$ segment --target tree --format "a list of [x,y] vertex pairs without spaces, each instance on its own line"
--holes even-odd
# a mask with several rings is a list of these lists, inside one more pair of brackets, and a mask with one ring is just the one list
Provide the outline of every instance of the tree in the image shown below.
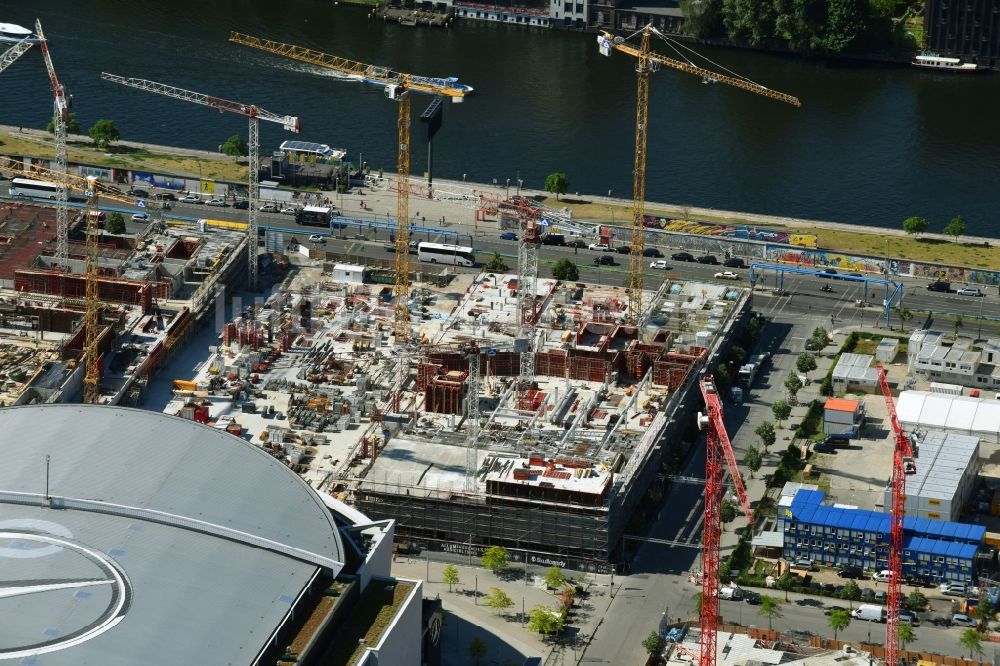
[[905,330],[905,325],[906,321],[912,319],[914,315],[909,309],[902,307],[895,307],[896,312],[900,319],[901,323],[901,330]]
[[755,447],[751,446],[744,452],[743,462],[749,470],[752,479],[760,468],[762,463],[762,456],[759,450]]
[[845,585],[841,595],[842,597],[850,602],[850,607],[853,611],[853,602],[861,599],[862,593],[860,588],[856,582],[850,579]]
[[827,623],[834,633],[834,640],[837,640],[838,632],[844,630],[850,625],[851,619],[852,618],[848,610],[834,610],[829,614]]
[[957,340],[958,331],[963,325],[963,318],[960,316],[956,316],[953,323],[953,335]]
[[782,613],[780,609],[780,601],[772,596],[761,596],[761,602],[758,610],[758,614],[768,619],[769,630],[772,630],[772,622],[773,618],[778,618],[782,617]]
[[803,385],[797,374],[793,372],[790,372],[784,383],[784,387],[788,392],[790,399],[797,399],[797,392],[801,389]]
[[548,175],[545,180],[544,185],[545,191],[556,194],[557,201],[559,200],[559,196],[566,193],[569,186],[569,182],[565,173],[561,172],[555,172]]
[[449,592],[452,592],[452,585],[461,583],[458,569],[454,565],[448,564],[444,569],[442,575],[442,582],[443,582],[449,585]]
[[506,549],[500,546],[491,546],[484,551],[481,557],[481,562],[484,567],[490,569],[495,573],[503,570],[507,568],[509,563],[509,557]]
[[504,261],[500,253],[496,252],[488,263],[484,267],[485,270],[493,272],[500,272],[505,271],[509,268]]
[[791,407],[785,400],[777,400],[772,403],[772,412],[780,428],[783,420],[787,419],[790,415],[791,411]]
[[560,589],[566,582],[566,578],[558,566],[552,565],[545,575],[544,580],[547,587],[551,589]]
[[529,614],[529,630],[547,635],[561,631],[564,625],[564,620],[561,614],[552,607],[544,605],[536,605]]
[[715,369],[714,379],[718,387],[723,390],[727,389],[731,384],[732,379],[730,373],[728,365],[725,363],[719,363]]
[[113,212],[109,217],[105,227],[107,232],[115,235],[124,233],[126,230],[126,226],[124,218],[119,212]]
[[650,633],[642,642],[643,647],[651,658],[655,658],[661,655],[666,644],[666,641],[655,631],[651,631]]
[[761,439],[765,452],[776,442],[776,435],[774,426],[770,421],[765,421],[758,425],[754,432]]
[[246,156],[248,155],[248,146],[240,134],[234,134],[227,139],[222,145],[222,152],[227,155],[235,157]]
[[565,258],[556,261],[552,268],[552,274],[555,279],[566,282],[570,282],[579,280],[579,270],[575,263]]
[[513,600],[507,595],[505,591],[498,587],[493,587],[490,591],[484,598],[486,605],[495,610],[500,614],[504,611],[513,606]]
[[813,330],[810,340],[814,349],[823,350],[829,343],[829,335],[827,331],[824,327],[819,326]]
[[977,630],[973,628],[967,628],[961,635],[959,639],[959,643],[962,647],[970,649],[970,659],[973,658],[974,653],[982,653],[982,634]]
[[721,31],[723,27],[721,14],[722,0],[681,0],[681,10],[684,17],[683,28],[686,33],[696,38],[702,38],[709,37]]
[[475,664],[478,666],[480,658],[484,657],[487,653],[487,645],[480,637],[476,636],[471,639],[468,647],[468,651],[470,656],[475,659]]
[[954,238],[955,242],[957,242],[959,237],[965,233],[966,229],[966,224],[960,215],[955,215],[943,229],[943,233]]
[[[81,130],[80,123],[76,117],[76,113],[70,112],[66,123],[66,132],[72,134],[79,134]],[[55,116],[49,122],[46,128],[47,132],[54,135],[55,129]]]
[[732,502],[725,500],[720,507],[720,520],[724,525],[735,520],[737,513],[735,508]]
[[865,30],[870,10],[869,0],[826,0],[826,23],[823,30],[824,34],[821,43],[821,48],[828,53],[839,53],[850,47]]
[[120,133],[114,122],[108,119],[100,119],[89,130],[89,135],[95,142],[100,149],[107,150],[113,142],[120,140]]
[[729,356],[730,360],[734,363],[738,365],[742,364],[746,356],[746,350],[741,346],[737,345],[733,345],[730,349]]
[[915,640],[915,635],[912,626],[913,625],[900,623],[897,628],[897,635],[899,642],[905,651],[907,645]]
[[702,612],[703,606],[702,591],[697,591],[692,595],[692,599],[695,603],[696,609],[696,614],[700,616]]
[[908,609],[915,612],[924,610],[928,603],[926,596],[918,590],[915,590],[909,594],[906,599],[906,605]]
[[804,352],[797,357],[796,364],[797,370],[802,373],[809,373],[817,368],[816,360],[814,355],[808,352]]
[[997,611],[996,607],[987,599],[983,599],[976,607],[974,614],[975,618],[980,621],[980,628],[984,631],[988,629],[988,624],[990,620],[994,619]]
[[904,232],[910,235],[919,235],[927,231],[929,224],[927,220],[921,217],[911,216],[903,221],[902,225]]
[[781,574],[775,582],[775,586],[777,589],[785,592],[785,600],[788,601],[788,592],[796,585],[796,577],[789,571],[784,572],[786,573]]

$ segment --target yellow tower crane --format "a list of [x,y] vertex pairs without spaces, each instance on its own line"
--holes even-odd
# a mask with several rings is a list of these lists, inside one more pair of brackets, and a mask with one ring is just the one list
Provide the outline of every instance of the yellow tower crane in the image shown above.
[[471,89],[457,84],[452,80],[423,77],[356,61],[302,47],[232,32],[229,41],[333,70],[361,80],[383,86],[387,98],[399,102],[397,125],[398,150],[397,171],[397,214],[395,270],[395,336],[397,345],[405,345],[410,339],[408,300],[410,263],[409,246],[409,216],[408,212],[410,159],[410,91],[450,97],[453,102],[461,102]]
[[[802,105],[796,97],[769,89],[746,79],[722,74],[684,61],[663,56],[653,51],[650,46],[651,35],[667,39],[662,33],[650,24],[628,37],[615,36],[603,30],[597,37],[600,52],[608,57],[612,49],[629,55],[637,59],[637,93],[631,236],[628,288],[628,318],[635,323],[640,319],[642,307],[644,233],[644,211],[647,151],[649,75],[662,65],[702,77],[704,82],[720,82],[798,107]],[[640,47],[629,46],[627,40],[640,35]]]
[[[68,191],[74,189],[83,191],[85,195],[84,221],[86,232],[85,312],[84,319],[85,342],[84,347],[84,374],[83,393],[84,403],[97,404],[100,398],[99,335],[100,320],[99,269],[99,221],[97,213],[99,205],[98,197],[103,197],[130,204],[152,211],[154,221],[160,221],[160,204],[123,194],[115,187],[102,184],[93,177],[84,177],[39,167],[33,167],[31,175],[60,185]],[[24,175],[23,165],[8,159],[0,159],[0,173],[15,177]]]

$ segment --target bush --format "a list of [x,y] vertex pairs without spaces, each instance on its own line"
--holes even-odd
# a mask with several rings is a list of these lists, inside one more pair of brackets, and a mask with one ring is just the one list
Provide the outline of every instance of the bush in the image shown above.
[[552,268],[552,274],[555,279],[563,281],[575,281],[579,279],[579,270],[575,263],[566,258],[562,258],[555,262]]
[[818,400],[813,400],[810,405],[806,414],[795,433],[795,437],[803,439],[808,439],[819,433],[823,414],[823,404]]

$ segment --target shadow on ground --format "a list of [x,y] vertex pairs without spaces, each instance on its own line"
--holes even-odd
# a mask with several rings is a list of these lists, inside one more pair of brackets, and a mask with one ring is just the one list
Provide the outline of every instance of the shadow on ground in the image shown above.
[[508,644],[485,627],[478,626],[452,613],[445,611],[444,623],[442,633],[442,666],[467,666],[476,661],[470,656],[469,645],[476,636],[486,644],[486,653],[478,660],[481,666],[514,664],[521,665],[528,656],[543,656],[541,655],[525,655]]

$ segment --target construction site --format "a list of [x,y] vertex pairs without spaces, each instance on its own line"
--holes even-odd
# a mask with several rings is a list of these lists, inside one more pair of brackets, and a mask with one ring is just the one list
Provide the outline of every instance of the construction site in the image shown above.
[[475,552],[495,543],[511,548],[512,555],[573,561],[583,569],[604,570],[614,560],[628,516],[658,470],[665,442],[689,426],[700,401],[695,381],[703,367],[749,314],[749,291],[724,285],[666,281],[647,294],[648,314],[635,324],[627,322],[624,288],[538,279],[533,302],[538,317],[531,336],[517,327],[517,275],[456,274],[445,287],[419,283],[408,300],[413,322],[413,340],[404,348],[395,345],[392,304],[366,284],[332,280],[329,266],[301,268],[262,305],[249,309],[225,327],[220,343],[193,378],[177,382],[178,398],[167,410],[225,428],[285,459],[316,488],[340,495],[374,518],[397,518],[399,534],[425,548]]

